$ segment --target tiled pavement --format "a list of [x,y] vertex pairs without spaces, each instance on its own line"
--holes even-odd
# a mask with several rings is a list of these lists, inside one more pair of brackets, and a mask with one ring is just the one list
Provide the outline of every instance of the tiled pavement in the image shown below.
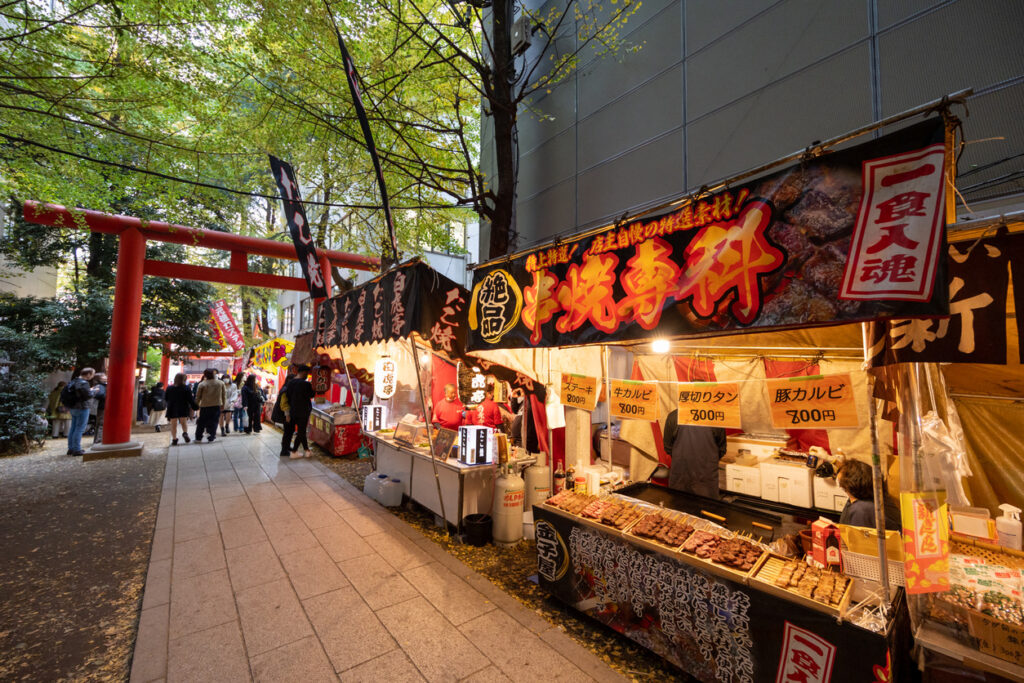
[[315,460],[292,460],[278,458],[279,433],[266,429],[262,435],[219,437],[211,444],[170,447],[131,675],[131,681],[374,681],[450,681],[623,680],[598,658],[370,499]]

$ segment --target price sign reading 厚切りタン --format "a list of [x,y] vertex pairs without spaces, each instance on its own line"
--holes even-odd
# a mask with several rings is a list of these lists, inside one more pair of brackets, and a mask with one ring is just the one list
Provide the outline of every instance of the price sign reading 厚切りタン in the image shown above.
[[658,420],[658,396],[657,383],[625,380],[612,380],[610,384],[610,395],[609,406],[611,416],[615,417],[648,421],[652,422]]
[[741,428],[739,396],[739,383],[680,383],[679,387],[678,400],[678,424],[700,426],[730,428]]
[[855,428],[860,424],[853,392],[853,384],[849,374],[815,376],[780,379],[770,379],[766,381],[773,427],[783,429],[805,429]]
[[598,399],[599,391],[597,378],[574,374],[562,373],[561,378],[561,405],[578,408],[589,411],[594,411]]

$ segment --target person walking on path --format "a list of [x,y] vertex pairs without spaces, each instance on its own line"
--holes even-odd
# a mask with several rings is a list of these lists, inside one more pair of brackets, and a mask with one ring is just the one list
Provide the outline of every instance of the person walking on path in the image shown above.
[[262,407],[265,399],[257,383],[257,379],[255,375],[249,375],[240,393],[241,402],[248,416],[248,426],[245,427],[245,433],[261,432],[261,419]]
[[167,407],[166,394],[162,382],[157,382],[149,393],[149,406],[150,410],[148,424],[154,427],[155,432],[161,432],[161,426],[168,424],[165,417]]
[[66,437],[69,430],[70,420],[71,417],[68,408],[61,403],[60,396],[64,388],[68,384],[64,381],[60,381],[54,389],[49,394],[47,406],[47,417],[50,423],[52,430],[52,439]]
[[220,378],[225,388],[225,397],[220,420],[221,435],[224,436],[231,432],[231,427],[234,402],[238,395],[238,388],[230,379],[229,375],[225,374]]
[[178,429],[180,428],[182,436],[186,443],[190,443],[187,422],[192,412],[198,409],[191,390],[186,384],[187,376],[183,373],[177,373],[172,385],[166,389],[165,395],[166,409],[166,415],[170,423],[172,440],[171,445],[178,445]]
[[[296,374],[283,391],[281,406],[286,418],[284,425],[282,441],[282,457],[288,455],[292,458],[311,457],[307,439],[307,430],[312,407],[312,400],[314,396],[314,391],[312,386],[307,380],[310,368],[304,365],[298,365],[296,369]],[[295,433],[295,444],[291,444],[292,433]],[[297,452],[300,444],[303,448],[302,455]]]
[[232,403],[232,423],[234,430],[238,433],[242,433],[245,428],[246,415],[246,411],[243,403],[242,392],[244,388],[243,384],[244,378],[243,374],[239,373],[233,384],[236,390],[234,399]]
[[93,377],[95,373],[94,369],[90,367],[84,367],[78,377],[72,379],[67,389],[70,400],[63,400],[64,405],[68,408],[71,418],[71,424],[68,434],[68,455],[79,456],[84,454],[81,445],[81,439],[87,426],[90,411],[88,404],[91,398],[91,390],[89,382]]
[[95,402],[95,434],[93,444],[102,444],[103,425],[105,410],[105,403],[107,392],[107,377],[105,373],[96,373],[94,383],[92,389],[92,395]]
[[214,442],[220,417],[225,401],[225,384],[216,377],[216,371],[210,367],[204,371],[203,379],[198,385],[196,391],[196,402],[199,408],[199,414],[196,421],[195,440],[200,443],[204,430],[208,435],[207,442]]

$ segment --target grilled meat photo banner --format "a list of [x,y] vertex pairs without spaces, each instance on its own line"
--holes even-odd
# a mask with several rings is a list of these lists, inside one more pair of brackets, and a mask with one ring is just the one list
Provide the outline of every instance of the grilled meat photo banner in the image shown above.
[[937,117],[855,147],[811,158],[761,179],[683,203],[671,212],[620,224],[584,238],[559,243],[476,269],[469,305],[469,349],[564,346],[655,337],[690,336],[948,314],[948,289],[933,285],[946,281],[946,250],[942,184],[944,125]]

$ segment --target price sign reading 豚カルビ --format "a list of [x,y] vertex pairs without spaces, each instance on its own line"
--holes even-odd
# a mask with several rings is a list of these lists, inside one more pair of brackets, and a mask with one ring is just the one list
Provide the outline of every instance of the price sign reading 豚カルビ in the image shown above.
[[597,378],[574,374],[562,373],[561,378],[561,405],[592,411],[595,409],[599,394]]
[[610,394],[609,407],[611,416],[615,417],[651,421],[658,421],[658,396],[657,383],[625,380],[611,380],[610,385]]
[[770,379],[766,381],[773,427],[783,429],[805,429],[855,428],[859,426],[859,419],[853,392],[853,384],[849,374],[814,376],[780,379]]
[[741,429],[739,394],[739,383],[680,383],[679,387],[678,400],[678,424],[700,426]]

